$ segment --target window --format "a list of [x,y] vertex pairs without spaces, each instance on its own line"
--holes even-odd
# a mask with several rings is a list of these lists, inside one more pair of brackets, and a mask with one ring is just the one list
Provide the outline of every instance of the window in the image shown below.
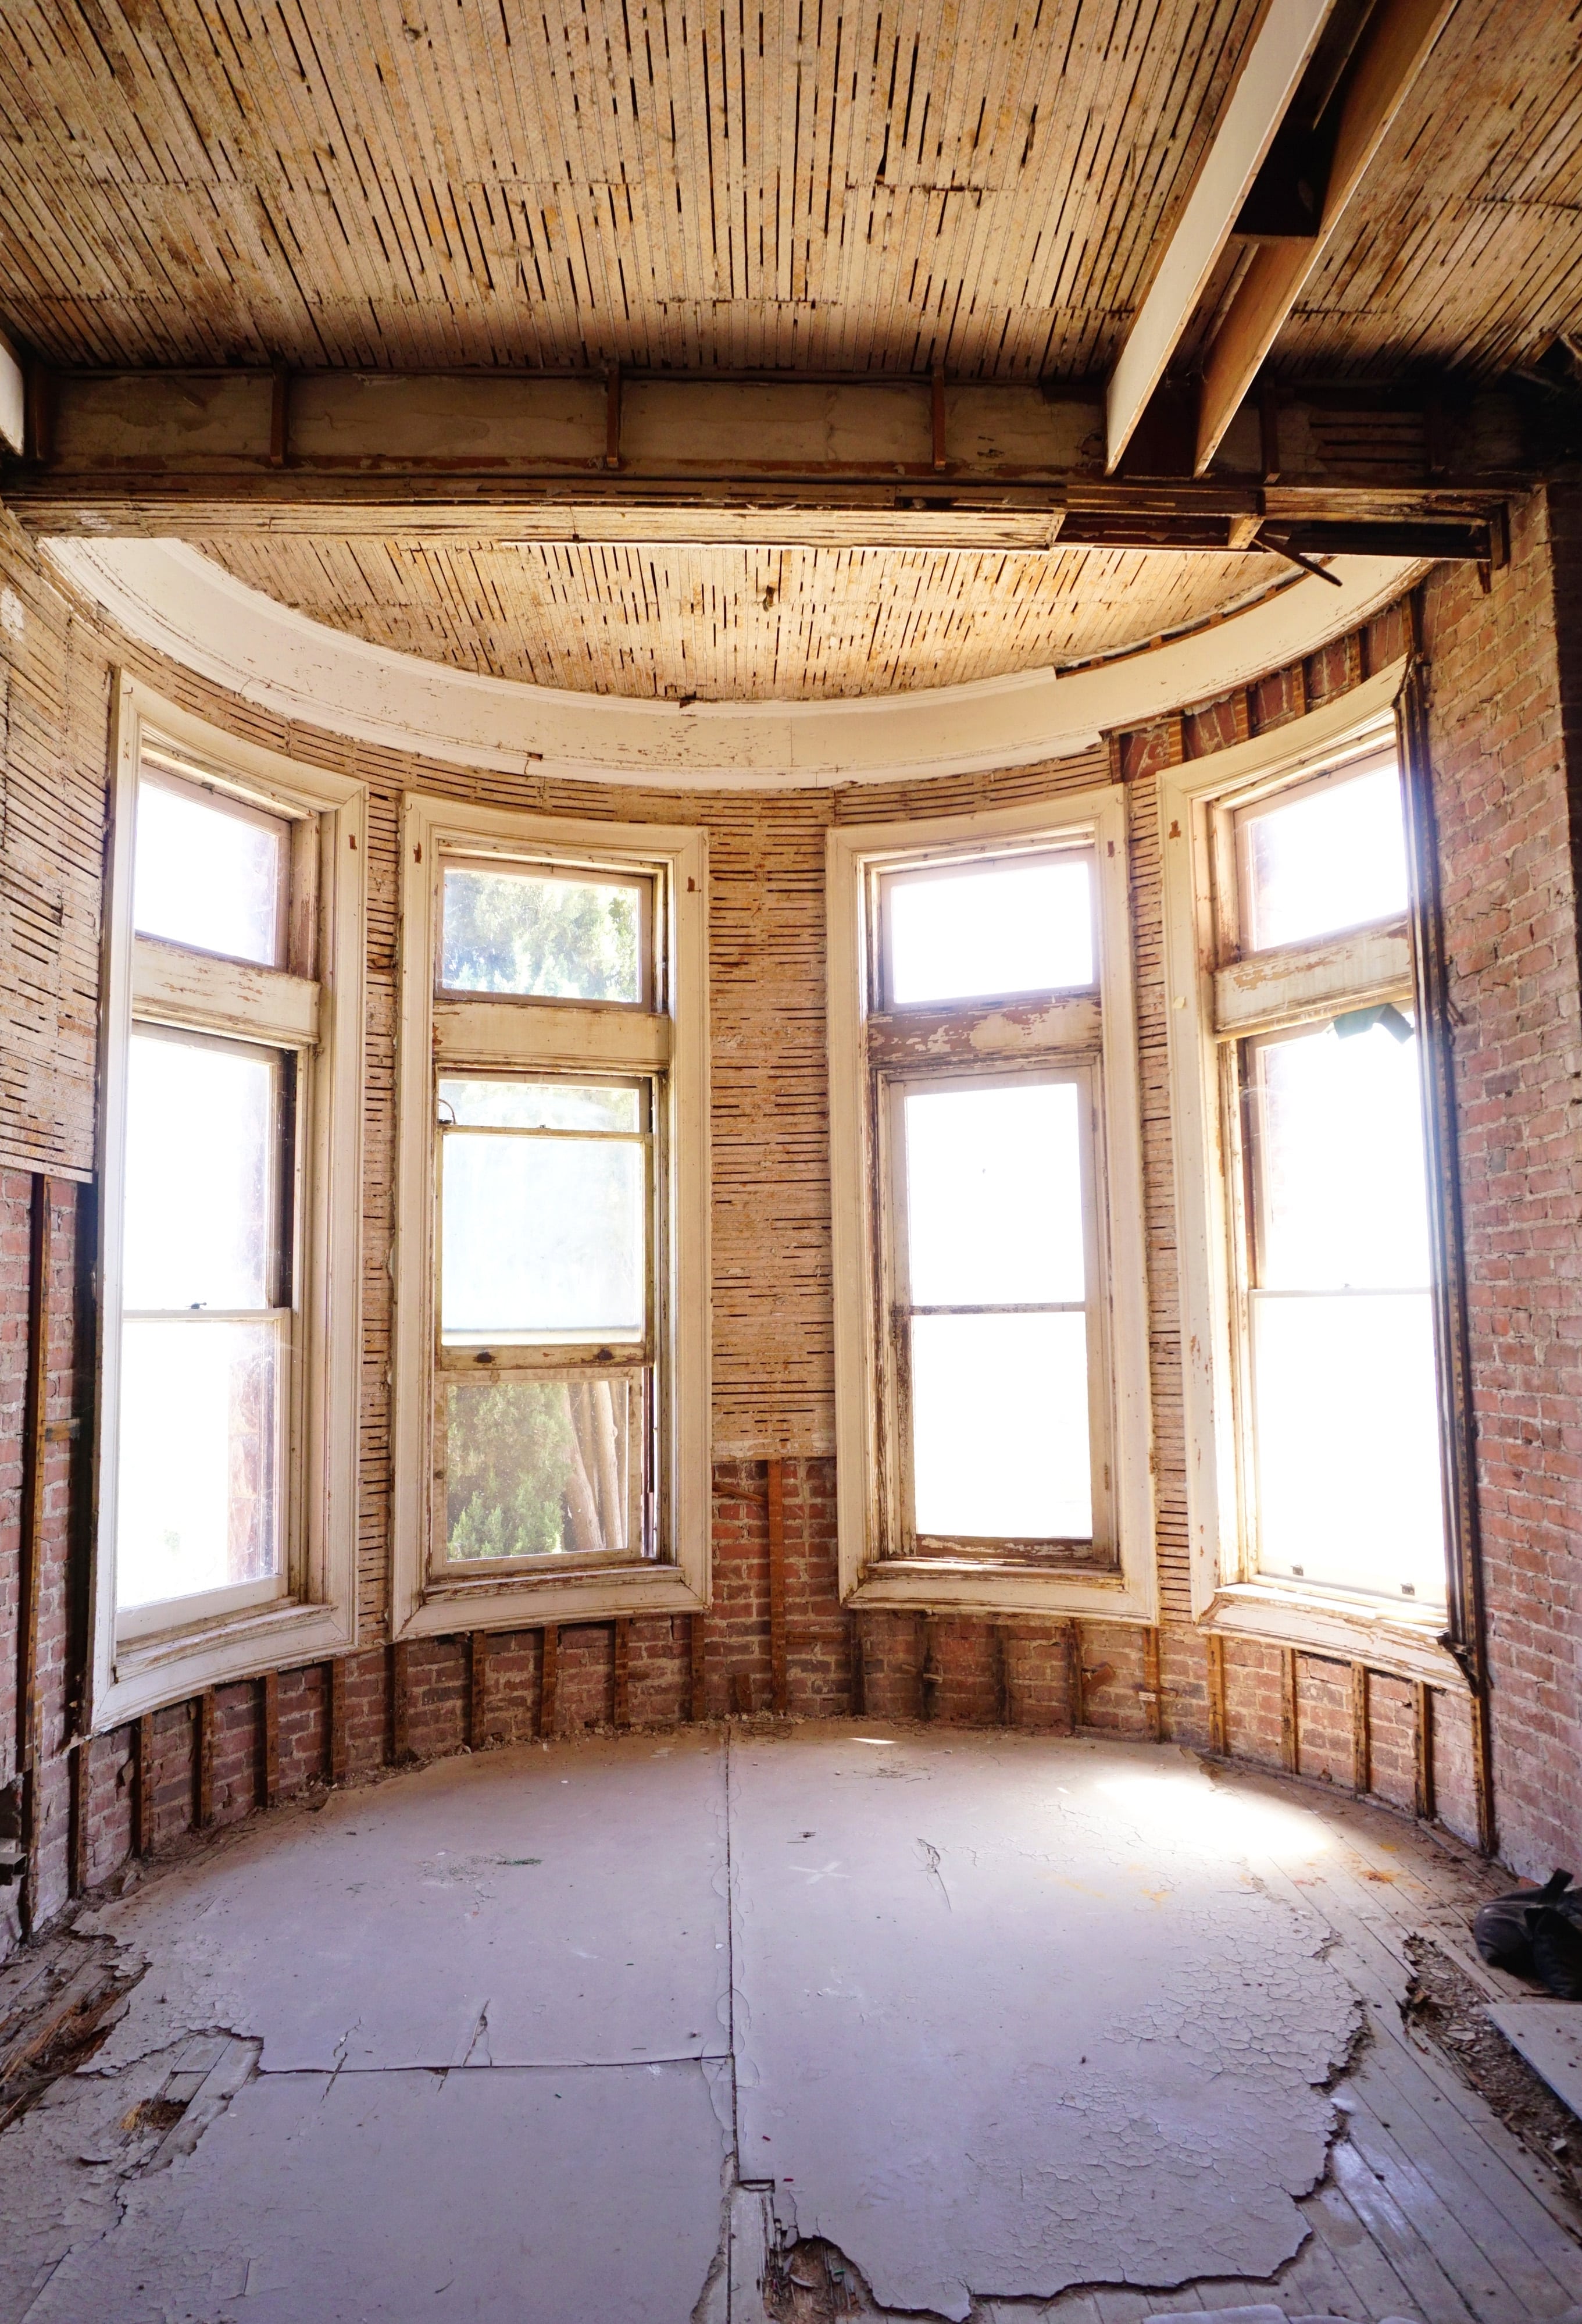
[[832,1130],[835,1166],[838,1411],[843,1586],[868,1600],[1147,1609],[1152,1563],[1123,825],[1118,798],[1099,799],[928,826],[838,831],[831,836]]
[[96,1600],[96,1708],[100,1722],[300,1649],[350,1643],[362,985],[362,817],[358,789],[229,741],[124,687],[112,866],[106,1039],[99,1538]]
[[1443,1628],[1448,1580],[1440,1373],[1436,1349],[1436,1229],[1425,1159],[1424,1038],[1414,977],[1411,885],[1402,778],[1393,721],[1354,696],[1280,736],[1285,761],[1253,744],[1172,773],[1162,785],[1184,1309],[1198,1610],[1220,1604],[1241,1623],[1269,1604],[1314,1618]]
[[573,827],[413,800],[409,806],[405,1019],[412,1032],[404,1080],[397,1443],[427,1449],[398,1481],[400,1618],[409,1629],[455,1626],[457,1596],[470,1599],[469,1622],[560,1617],[556,1610],[697,1602],[706,1567],[706,1296],[702,1259],[706,1178],[701,1150],[703,843],[695,835]]

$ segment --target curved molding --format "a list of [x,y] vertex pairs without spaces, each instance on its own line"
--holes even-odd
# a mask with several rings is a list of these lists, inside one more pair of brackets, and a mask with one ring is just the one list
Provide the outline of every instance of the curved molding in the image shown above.
[[1067,757],[1094,745],[1102,733],[1215,696],[1312,650],[1398,595],[1417,568],[1409,559],[1338,558],[1340,587],[1309,577],[1178,641],[1058,678],[1050,669],[944,688],[826,702],[701,703],[686,707],[541,687],[461,671],[348,636],[277,603],[179,540],[51,540],[43,546],[60,576],[138,641],[262,709],[366,743],[464,766],[665,788],[783,789],[976,772]]

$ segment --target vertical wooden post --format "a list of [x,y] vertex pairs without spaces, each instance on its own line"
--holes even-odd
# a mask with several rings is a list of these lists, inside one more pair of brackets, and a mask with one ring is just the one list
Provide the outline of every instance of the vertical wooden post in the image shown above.
[[706,1666],[706,1616],[700,1610],[690,1614],[689,1620],[690,1682],[688,1716],[693,1722],[701,1721],[707,1717]]
[[259,1804],[270,1808],[280,1799],[281,1784],[278,1673],[271,1670],[261,1678],[258,1713],[258,1740],[259,1753],[256,1777],[256,1796]]
[[1228,1757],[1227,1693],[1223,1637],[1217,1633],[1209,1633],[1205,1639],[1206,1661],[1206,1681],[1209,1750],[1213,1756]]
[[72,1898],[86,1895],[90,1880],[89,1820],[91,1809],[91,1737],[82,1734],[75,1738],[69,1759],[69,1891]]
[[132,1811],[132,1853],[140,1859],[149,1854],[153,1843],[154,1808],[153,1793],[153,1713],[144,1713],[133,1722],[133,1784]]
[[1282,1763],[1286,1772],[1300,1774],[1300,1741],[1297,1659],[1295,1650],[1289,1646],[1281,1647],[1281,1736]]
[[1369,1674],[1366,1664],[1354,1660],[1351,1665],[1352,1771],[1353,1790],[1358,1797],[1366,1797],[1372,1791],[1371,1717]]
[[771,1687],[771,1708],[777,1713],[786,1712],[788,1704],[785,1606],[784,1463],[777,1456],[767,1462],[767,1488]]
[[390,1733],[391,1758],[393,1764],[404,1765],[413,1757],[410,1738],[409,1668],[410,1646],[403,1640],[392,1643],[388,1649],[388,1677],[390,1702]]
[[619,1730],[630,1726],[630,1618],[617,1618],[613,1624],[613,1658],[612,1722]]
[[328,1780],[333,1785],[345,1782],[349,1770],[348,1705],[346,1698],[347,1669],[346,1658],[333,1659],[327,1666],[328,1716]]
[[1086,1723],[1085,1679],[1083,1662],[1083,1646],[1080,1622],[1072,1617],[1065,1625],[1065,1648],[1067,1680],[1069,1731],[1075,1735]]
[[50,1179],[35,1172],[31,1181],[29,1276],[19,1532],[19,1591],[17,1643],[15,1761],[21,1779],[22,1833],[24,1852],[19,1907],[23,1934],[30,1934],[39,1916],[40,1800],[40,1728],[38,1693],[39,1625],[44,1543],[46,1436],[50,1328]]
[[1488,1701],[1485,1680],[1473,1690],[1470,1700],[1472,1755],[1478,1835],[1477,1846],[1484,1856],[1494,1857],[1497,1849]]
[[549,1739],[557,1732],[557,1671],[559,1632],[558,1626],[546,1625],[541,1633],[541,1658],[538,1732],[540,1739]]
[[215,1737],[216,1710],[214,1691],[208,1688],[197,1695],[193,1704],[193,1821],[195,1829],[205,1830],[213,1822]]
[[1419,1680],[1413,1683],[1414,1811],[1419,1819],[1430,1822],[1435,1818],[1437,1804],[1435,1794],[1433,1730],[1433,1695],[1428,1683]]
[[1161,1633],[1157,1626],[1150,1625],[1144,1631],[1144,1672],[1143,1698],[1148,1717],[1151,1739],[1161,1742],[1164,1735],[1162,1682]]
[[489,1633],[475,1630],[468,1635],[469,1685],[467,1727],[468,1748],[474,1751],[482,1749],[489,1738],[488,1720]]
[[918,1716],[925,1721],[935,1717],[943,1678],[937,1661],[937,1620],[932,1614],[924,1616],[922,1625],[922,1653],[918,1669]]

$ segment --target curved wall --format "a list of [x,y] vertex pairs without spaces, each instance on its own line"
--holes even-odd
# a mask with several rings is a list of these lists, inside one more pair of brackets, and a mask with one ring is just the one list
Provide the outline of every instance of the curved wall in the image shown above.
[[[546,759],[505,764],[393,747],[229,689],[128,633],[57,583],[10,528],[0,540],[0,644],[9,669],[10,749],[55,770],[60,863],[86,862],[102,800],[113,664],[229,731],[363,779],[370,793],[371,880],[359,1655],[231,1687],[68,1752],[72,1579],[86,1554],[69,1446],[57,1456],[44,1601],[51,1675],[41,1898],[43,1908],[111,1872],[127,1853],[325,1775],[349,1776],[393,1758],[592,1723],[762,1711],[781,1686],[790,1710],[1095,1726],[1209,1748],[1217,1732],[1233,1753],[1349,1784],[1357,1772],[1352,1671],[1249,1639],[1225,1641],[1222,1680],[1188,1616],[1172,1157],[1165,1088],[1154,779],[1163,764],[1214,749],[1345,688],[1403,650],[1401,613],[1390,608],[1250,686],[1202,686],[1207,706],[1155,718],[1145,690],[1104,735],[1039,759],[895,779],[786,780],[784,766],[725,789],[717,770],[630,769],[619,783]],[[703,1630],[667,1619],[451,1640],[391,1649],[385,1643],[388,1406],[398,808],[411,787],[524,808],[706,825],[710,834],[714,1173],[715,1602]],[[1163,1628],[847,1615],[835,1592],[823,963],[823,835],[830,822],[927,816],[1006,799],[1052,797],[1100,779],[1123,780],[1128,798],[1144,1107]],[[92,1171],[80,1119],[58,1108],[51,1150],[29,1149],[21,1134],[48,1109],[3,1116],[7,1250],[24,1231],[29,1166],[55,1171],[47,1249],[56,1286],[49,1408],[62,1418],[83,1406],[85,1339],[70,1317],[76,1175]],[[1378,1794],[1409,1809],[1416,1794],[1416,1700],[1406,1678],[1379,1670],[1367,1683],[1373,1730],[1366,1775]],[[1433,1757],[1439,1813],[1468,1835],[1477,1825],[1465,1699],[1437,1695]],[[57,992],[53,1042],[67,1090],[93,1025],[79,964]],[[784,1631],[772,1619],[767,1463],[782,1464]],[[1519,525],[1514,575],[1499,576],[1485,630],[1548,550]],[[1469,706],[1484,682],[1472,637],[1449,680]],[[1473,948],[1463,956],[1465,1008],[1488,973]],[[1528,1814],[1512,1852],[1542,1852],[1546,1834]],[[0,1607],[6,1603],[7,1536],[0,1533]],[[1465,628],[1477,629],[1477,603],[1455,599]],[[1447,862],[1447,899],[1458,894],[1459,859]],[[1433,580],[1430,609],[1462,585]]]

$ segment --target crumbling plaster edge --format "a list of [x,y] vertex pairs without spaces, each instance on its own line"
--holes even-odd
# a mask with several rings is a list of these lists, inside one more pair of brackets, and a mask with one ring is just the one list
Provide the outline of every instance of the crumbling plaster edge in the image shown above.
[[50,540],[43,552],[60,578],[135,639],[258,707],[378,747],[473,768],[662,788],[786,789],[971,773],[1069,757],[1093,746],[1104,730],[1135,725],[1220,694],[1314,650],[1400,595],[1419,569],[1411,559],[1340,558],[1334,582],[1308,577],[1180,641],[1060,678],[1046,669],[959,686],[831,702],[698,703],[689,708],[541,687],[458,670],[342,633],[276,602],[179,540]]

